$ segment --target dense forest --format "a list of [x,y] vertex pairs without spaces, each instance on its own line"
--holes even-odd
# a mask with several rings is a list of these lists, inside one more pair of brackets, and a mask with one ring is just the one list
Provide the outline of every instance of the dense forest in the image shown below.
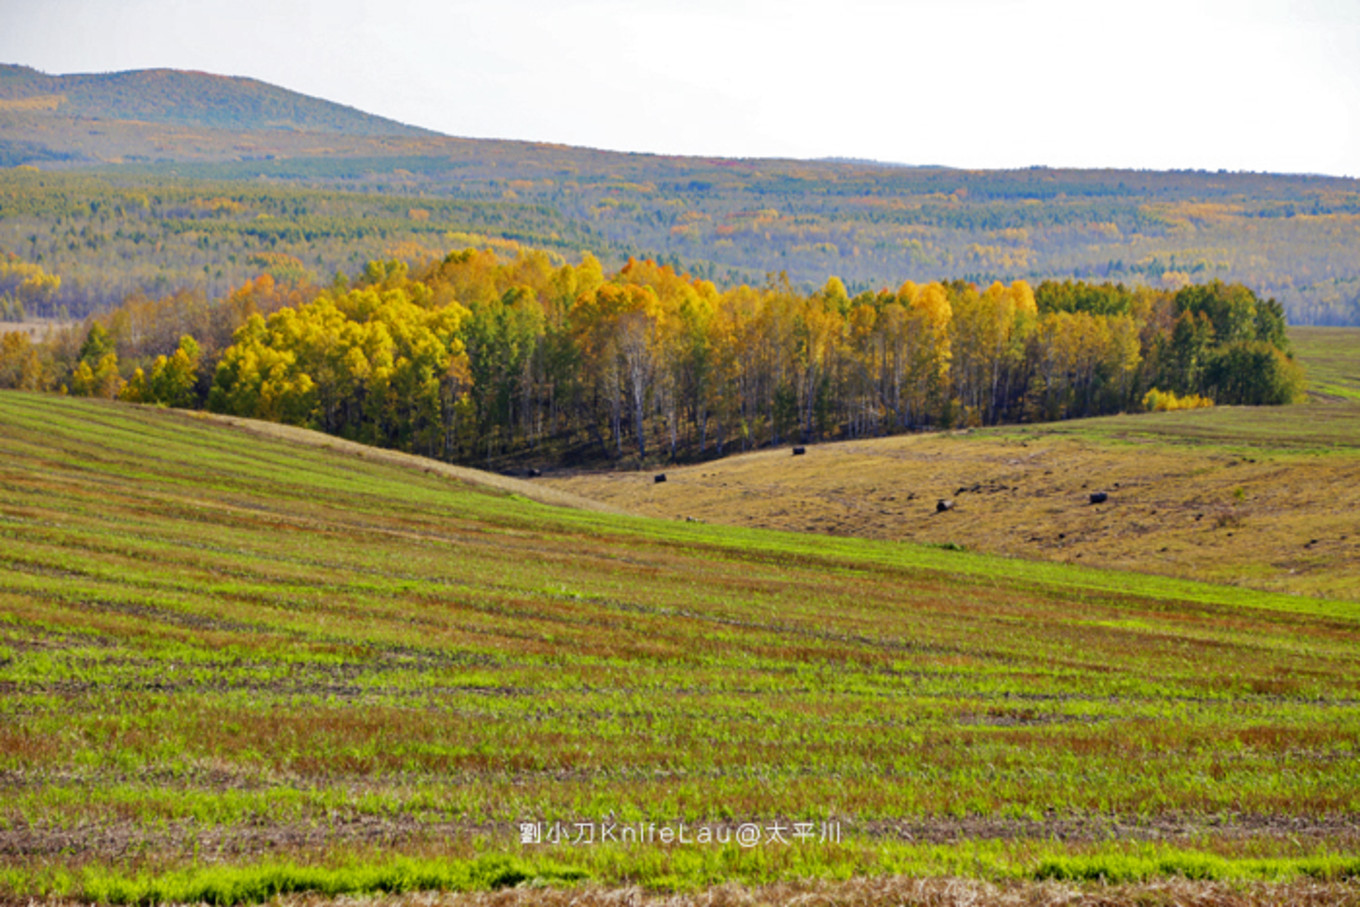
[[837,277],[812,292],[799,292],[784,276],[727,289],[650,260],[632,260],[611,273],[589,254],[577,265],[545,250],[463,249],[411,268],[402,260],[372,261],[353,279],[337,277],[325,286],[263,274],[218,299],[187,290],[156,298],[141,295],[38,344],[19,331],[0,337],[0,385],[211,410],[308,426],[353,439],[451,460],[483,464],[692,459],[769,444],[1182,406],[1287,403],[1301,394],[1301,376],[1288,351],[1283,308],[1243,286],[1215,281],[1172,290],[1075,281],[978,285],[967,281],[912,283],[851,295]]
[[726,287],[764,282],[767,274],[785,273],[794,291],[810,294],[837,273],[853,295],[909,279],[919,284],[958,278],[979,284],[1075,279],[1177,290],[1194,282],[1242,283],[1280,301],[1291,324],[1360,324],[1360,181],[1342,178],[1238,173],[1031,169],[980,171],[842,161],[741,160],[618,153],[527,142],[462,139],[430,133],[253,81],[169,71],[58,77],[0,65],[0,249],[62,278],[44,311],[78,318],[106,309],[137,289],[157,296],[183,289],[218,297],[264,269],[287,281],[301,274],[324,283],[373,259],[400,259],[414,267],[452,247],[512,241],[561,253],[575,262],[589,248],[609,270],[644,257]]
[[441,191],[437,170],[422,176],[419,160],[286,161],[254,167],[267,177],[216,165],[174,177],[133,170],[54,172],[25,167],[0,171],[0,249],[62,278],[60,288],[30,315],[80,317],[107,309],[138,289],[156,295],[189,288],[217,297],[264,270],[285,281],[303,276],[326,283],[338,272],[353,273],[371,259],[401,259],[413,267],[451,247],[525,244],[576,259],[589,248],[611,269],[633,258],[650,258],[724,286],[762,283],[768,273],[786,273],[796,290],[810,292],[836,273],[853,294],[910,278],[919,283],[959,278],[978,283],[1078,279],[1175,289],[1199,281],[1241,282],[1281,301],[1292,324],[1360,324],[1360,193],[1307,191],[1303,200],[1290,201],[1285,178],[1238,179],[1234,191],[1251,194],[1199,203],[1205,177],[1146,173],[1121,196],[1094,174],[1043,172],[976,174],[899,169],[798,185],[782,179],[780,195],[734,165],[723,181],[650,186],[584,175],[565,182],[480,179],[472,167]]
[[[415,265],[457,244],[514,246],[519,242],[563,253],[605,245],[594,231],[566,222],[547,209],[523,204],[395,197],[382,193],[310,190],[289,185],[171,180],[117,181],[81,174],[43,173],[29,167],[0,172],[0,259],[10,260],[12,268],[38,267],[60,279],[51,293],[26,295],[24,311],[30,318],[80,318],[109,309],[136,292],[158,295],[189,289],[216,298],[263,272],[283,281],[329,281],[337,272],[353,273],[375,258],[397,258]],[[0,264],[0,296],[17,313],[16,280],[8,280]]]

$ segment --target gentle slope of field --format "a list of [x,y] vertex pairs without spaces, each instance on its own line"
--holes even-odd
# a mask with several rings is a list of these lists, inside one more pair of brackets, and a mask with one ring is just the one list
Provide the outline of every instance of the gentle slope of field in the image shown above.
[[[550,477],[551,485],[644,514],[738,525],[953,545],[1014,556],[1150,572],[1272,590],[1360,599],[1360,329],[1295,329],[1293,338],[1309,374],[1312,402],[1288,407],[1222,407],[1205,410],[1115,416],[1036,425],[914,435],[810,446],[806,456],[792,457],[786,447],[668,470],[666,484],[655,484],[650,473],[591,473]],[[1107,492],[1109,501],[1093,506],[1090,493]],[[937,514],[937,501],[952,500],[955,509]]]
[[[661,521],[553,507],[451,478],[421,464],[290,442],[180,413],[8,392],[0,404],[0,889],[114,901],[249,900],[307,887],[329,892],[483,887],[525,880],[690,889],[719,882],[907,874],[1013,879],[1341,879],[1359,874],[1360,609],[1357,605],[891,543]],[[762,842],[753,847],[649,842],[521,845],[518,822],[677,824],[727,831],[754,822]]]
[[470,468],[417,456],[400,451],[374,447],[291,425],[199,411],[182,413],[186,417],[232,427],[259,438],[281,440],[349,455],[377,463],[391,464],[497,491],[520,496],[540,503],[602,513],[627,514],[623,509],[554,488],[546,484]]
[[[650,473],[591,473],[547,480],[559,488],[649,515],[749,526],[945,544],[1023,557],[1145,571],[1292,592],[1360,598],[1360,449],[1314,454],[1178,443],[1146,437],[1145,430],[1162,425],[1175,437],[1252,417],[1221,410],[1211,420],[1192,412],[1086,420],[1079,424],[918,435],[810,446],[806,456],[791,457],[788,448],[761,451],[703,464],[666,469],[668,482],[655,484]],[[1092,506],[1088,496],[1097,490],[1109,493],[1108,502]],[[937,501],[952,500],[955,509],[937,514]]]
[[1360,328],[1337,328],[1295,327],[1289,331],[1298,357],[1306,365],[1310,395],[1315,399],[1360,404]]

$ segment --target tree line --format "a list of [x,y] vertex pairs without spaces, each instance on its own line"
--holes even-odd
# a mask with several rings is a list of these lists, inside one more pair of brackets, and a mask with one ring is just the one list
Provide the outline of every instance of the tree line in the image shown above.
[[260,276],[218,301],[190,291],[152,300],[143,295],[40,344],[14,332],[0,337],[0,385],[190,407],[306,426],[360,441],[459,462],[502,464],[516,457],[548,463],[702,458],[767,445],[951,427],[1048,420],[1166,407],[1169,399],[1238,404],[1286,404],[1301,396],[1302,374],[1290,355],[1282,307],[1241,285],[1216,282],[1169,290],[1075,281],[978,285],[964,281],[913,283],[851,295],[834,276],[815,292],[797,292],[783,276],[721,290],[714,284],[648,260],[631,260],[610,274],[588,253],[577,265],[540,250],[465,249],[413,269],[398,261],[371,261],[360,275],[321,287]]

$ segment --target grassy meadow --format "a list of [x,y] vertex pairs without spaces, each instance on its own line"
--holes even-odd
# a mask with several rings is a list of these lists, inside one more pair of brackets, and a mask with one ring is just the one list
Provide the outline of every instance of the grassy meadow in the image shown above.
[[1289,332],[1297,355],[1307,368],[1310,395],[1316,400],[1337,400],[1360,404],[1360,328],[1348,327],[1329,328],[1307,327],[1292,327]]
[[[0,395],[0,893],[9,901],[38,896],[120,903],[256,901],[305,889],[325,894],[484,889],[518,883],[694,892],[724,881],[769,887],[900,875],[969,877],[989,886],[1104,881],[1150,890],[1169,878],[1218,885],[1342,886],[1360,870],[1360,604],[1337,597],[1307,597],[924,545],[652,519],[549,504],[542,486],[499,479],[496,488],[427,461],[201,415],[8,391]],[[576,836],[582,825],[710,828],[715,843],[616,840],[523,844],[521,823],[557,823]],[[964,436],[959,448],[1000,443]]]
[[[1268,590],[1360,600],[1360,370],[1360,328],[1292,328],[1291,338],[1309,379],[1309,403],[1277,407],[1221,407],[1189,411],[1131,414],[1039,424],[901,436],[810,446],[806,456],[792,457],[787,446],[667,470],[668,482],[656,485],[649,474],[614,472],[558,473],[546,479],[554,487],[656,517],[962,547],[1010,556],[1154,573]],[[1110,496],[1105,504],[1091,505],[1090,494],[1101,490]],[[941,499],[954,501],[953,511],[936,513]]]

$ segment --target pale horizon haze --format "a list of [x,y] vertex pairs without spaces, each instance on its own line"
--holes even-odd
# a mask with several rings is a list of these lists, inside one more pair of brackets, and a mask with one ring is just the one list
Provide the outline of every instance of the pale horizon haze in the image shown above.
[[455,136],[542,141],[623,151],[732,157],[849,158],[970,168],[1056,167],[1225,170],[1360,176],[1360,0],[1123,3],[989,0],[818,3],[715,0],[675,3],[578,0],[478,3],[393,0],[384,3],[185,0],[0,0],[0,60],[59,74],[167,67],[249,77]]

